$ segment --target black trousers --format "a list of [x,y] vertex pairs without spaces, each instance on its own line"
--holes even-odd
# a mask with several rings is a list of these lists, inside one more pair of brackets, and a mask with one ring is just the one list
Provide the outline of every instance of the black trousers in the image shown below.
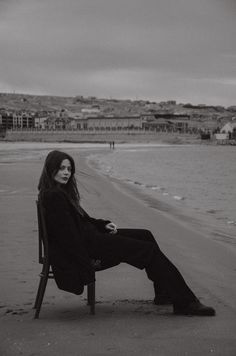
[[181,274],[171,261],[168,259],[160,249],[154,237],[150,231],[145,229],[118,229],[117,233],[115,234],[104,233],[94,234],[92,241],[90,240],[89,254],[92,258],[117,261],[117,263],[124,262],[141,269],[145,268],[148,278],[154,282],[154,287],[156,284],[161,291],[166,291],[173,302],[174,305],[184,306],[190,302],[198,300],[186,283]]

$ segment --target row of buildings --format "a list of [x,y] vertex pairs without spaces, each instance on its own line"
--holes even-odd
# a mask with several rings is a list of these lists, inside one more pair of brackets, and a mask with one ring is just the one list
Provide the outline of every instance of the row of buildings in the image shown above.
[[125,115],[121,116],[115,115],[103,115],[98,112],[84,111],[77,114],[75,113],[68,113],[65,109],[57,112],[48,112],[32,113],[22,111],[18,112],[1,111],[0,113],[0,125],[1,131],[12,130],[33,129],[40,130],[67,130],[100,131],[139,130],[166,131],[173,131],[186,132],[193,128],[190,115],[185,114],[165,113],[158,113],[134,115]]

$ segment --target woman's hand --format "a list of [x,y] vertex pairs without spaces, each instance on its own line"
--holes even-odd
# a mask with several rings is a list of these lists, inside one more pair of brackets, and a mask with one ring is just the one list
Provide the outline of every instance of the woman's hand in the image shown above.
[[110,222],[112,223],[108,223],[105,227],[105,228],[110,231],[107,231],[111,234],[116,234],[117,232],[117,227],[114,223]]

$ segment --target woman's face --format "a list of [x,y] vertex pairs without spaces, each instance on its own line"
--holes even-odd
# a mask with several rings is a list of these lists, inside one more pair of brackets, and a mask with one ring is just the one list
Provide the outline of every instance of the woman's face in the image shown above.
[[59,183],[62,184],[67,184],[68,181],[71,176],[71,164],[69,160],[67,159],[66,159],[62,161],[60,167],[58,171],[54,177],[54,180]]

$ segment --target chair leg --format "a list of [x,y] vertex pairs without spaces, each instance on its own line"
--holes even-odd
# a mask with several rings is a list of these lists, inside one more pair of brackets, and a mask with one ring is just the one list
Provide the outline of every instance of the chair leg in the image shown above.
[[90,307],[90,314],[94,315],[95,313],[95,282],[92,283],[87,286],[87,303]]
[[45,292],[48,279],[48,275],[47,274],[42,276],[41,277],[39,285],[38,290],[34,307],[36,309],[34,317],[36,319],[38,319],[41,308],[42,303]]
[[38,301],[40,293],[42,287],[43,279],[43,274],[41,275],[40,273],[40,281],[39,283],[37,292],[35,302],[33,308],[33,309],[37,309],[36,308],[38,304]]
[[89,306],[91,303],[91,284],[88,284],[87,287],[87,305]]

